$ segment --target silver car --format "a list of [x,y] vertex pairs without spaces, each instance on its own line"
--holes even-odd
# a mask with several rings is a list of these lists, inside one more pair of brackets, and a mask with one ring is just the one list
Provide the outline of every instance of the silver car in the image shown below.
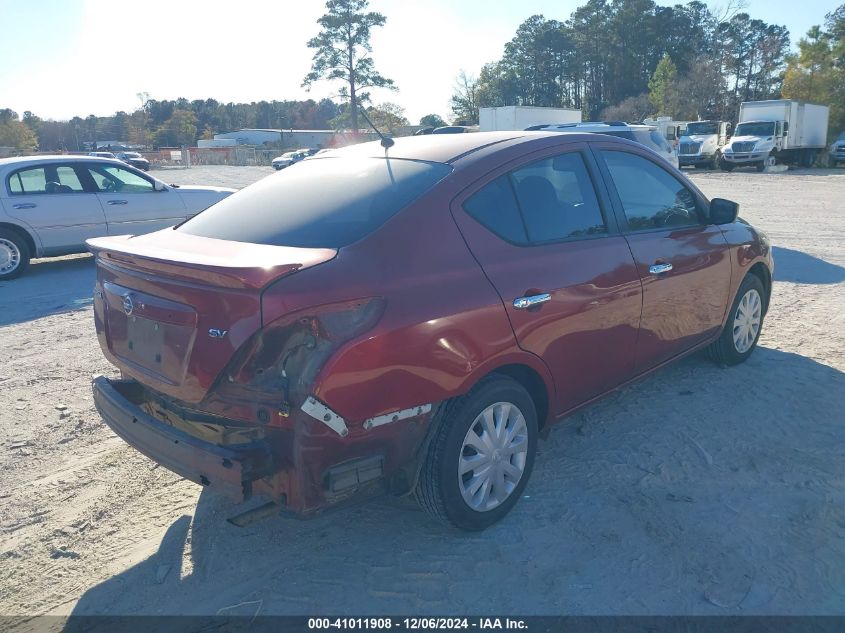
[[100,236],[148,233],[174,225],[214,204],[235,191],[229,188],[202,186],[183,186],[169,185],[120,161],[96,157],[63,155],[0,159],[0,280],[14,278],[24,271],[32,258],[87,252],[85,240]]
[[679,169],[679,161],[677,153],[656,126],[648,125],[642,125],[611,121],[612,122],[585,122],[535,126],[527,129],[560,132],[588,132],[625,138],[639,143],[650,149],[673,166]]

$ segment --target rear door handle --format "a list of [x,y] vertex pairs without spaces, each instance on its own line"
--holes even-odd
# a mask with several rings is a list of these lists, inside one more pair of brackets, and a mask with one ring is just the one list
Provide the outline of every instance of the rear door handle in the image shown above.
[[19,203],[11,205],[16,209],[31,209],[36,207],[37,205],[34,203]]
[[657,275],[669,272],[673,269],[672,263],[655,263],[654,265],[650,266],[649,271],[652,274]]
[[109,200],[108,199],[107,204],[112,205],[124,205],[128,204],[128,200]]
[[551,295],[547,293],[535,295],[519,297],[513,301],[513,307],[516,309],[525,309],[547,302],[551,300]]

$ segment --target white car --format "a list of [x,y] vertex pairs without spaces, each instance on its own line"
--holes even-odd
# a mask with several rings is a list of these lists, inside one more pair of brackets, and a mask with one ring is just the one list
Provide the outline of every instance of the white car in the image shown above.
[[120,161],[88,156],[64,155],[23,157],[0,159],[0,280],[14,278],[23,272],[32,258],[87,252],[85,241],[90,238],[111,235],[142,234],[172,226],[216,203],[236,191],[229,188],[202,186],[183,186],[169,185]]
[[307,153],[300,151],[295,151],[293,152],[288,152],[277,157],[272,160],[272,165],[275,170],[280,170],[302,160],[307,157]]

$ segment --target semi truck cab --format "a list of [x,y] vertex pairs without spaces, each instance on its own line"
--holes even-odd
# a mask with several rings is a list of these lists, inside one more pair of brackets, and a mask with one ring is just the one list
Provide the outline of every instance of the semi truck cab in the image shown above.
[[727,165],[737,166],[754,164],[761,171],[766,165],[770,156],[779,152],[784,149],[784,140],[788,131],[788,121],[748,121],[738,124],[729,144],[724,148],[723,155],[724,160]]
[[720,162],[722,151],[726,144],[731,127],[731,123],[723,121],[708,121],[689,122],[686,126],[684,134],[680,139],[679,148],[679,163],[681,167],[688,166],[717,168]]

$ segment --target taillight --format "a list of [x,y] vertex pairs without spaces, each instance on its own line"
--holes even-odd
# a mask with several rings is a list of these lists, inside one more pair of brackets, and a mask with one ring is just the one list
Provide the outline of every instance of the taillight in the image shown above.
[[384,299],[377,297],[324,305],[290,314],[267,325],[241,347],[218,378],[216,385],[210,392],[208,405],[213,405],[215,400],[224,401],[228,410],[238,409],[255,413],[239,416],[267,423],[279,417],[286,417],[292,409],[301,406],[310,393],[314,380],[332,353],[345,343],[375,326],[384,311]]

